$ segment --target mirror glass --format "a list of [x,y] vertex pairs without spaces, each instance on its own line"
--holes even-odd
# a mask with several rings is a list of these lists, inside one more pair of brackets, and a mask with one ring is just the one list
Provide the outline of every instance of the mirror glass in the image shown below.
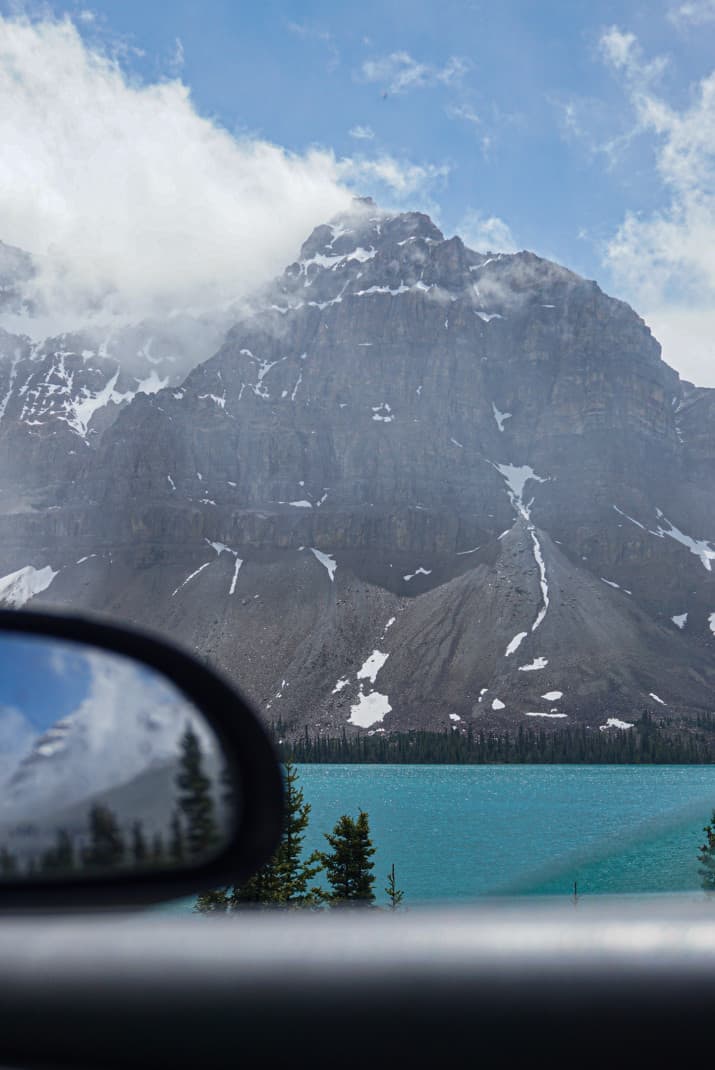
[[0,633],[0,879],[99,875],[121,868],[130,871],[188,866],[217,854],[233,835],[238,793],[234,773],[225,762],[220,743],[204,717],[174,685],[155,670],[113,652],[53,638]]

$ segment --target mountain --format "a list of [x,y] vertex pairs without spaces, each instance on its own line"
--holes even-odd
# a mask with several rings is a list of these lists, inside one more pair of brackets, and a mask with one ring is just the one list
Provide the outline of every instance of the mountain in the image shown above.
[[[79,386],[80,405],[94,406],[90,433],[67,414],[77,404],[78,388],[68,382],[63,411],[27,417],[24,371],[12,379],[6,342],[0,442],[6,505],[0,518],[2,575],[23,571],[23,584],[47,566],[56,574],[36,599],[98,610],[166,630],[221,667],[289,734],[443,728],[588,725],[616,731],[649,707],[657,717],[687,722],[713,711],[715,632],[715,391],[695,388],[665,364],[648,326],[629,306],[604,294],[596,284],[531,253],[476,253],[418,213],[388,215],[362,201],[351,212],[313,231],[294,262],[229,330],[221,347],[182,378],[150,391],[138,389],[107,418],[106,386]],[[49,419],[51,430],[36,432],[43,449],[31,449],[34,419]]]
[[150,322],[101,331],[94,328],[33,343],[29,337],[0,329],[0,471],[3,477],[0,492],[0,508],[6,512],[54,505],[63,500],[69,487],[82,477],[94,444],[120,412],[138,394],[149,394],[181,384],[189,367],[213,353],[224,334],[223,324],[185,315],[162,322]]

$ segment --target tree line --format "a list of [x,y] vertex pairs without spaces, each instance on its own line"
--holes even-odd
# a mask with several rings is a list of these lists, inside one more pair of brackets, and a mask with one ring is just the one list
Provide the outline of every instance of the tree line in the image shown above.
[[715,759],[715,715],[703,715],[690,724],[660,718],[657,722],[650,711],[644,710],[631,728],[602,730],[581,725],[568,726],[554,730],[521,725],[514,731],[477,730],[470,724],[465,731],[456,731],[450,726],[441,731],[417,730],[396,733],[348,734],[344,728],[338,737],[314,736],[306,727],[302,734],[291,735],[291,726],[281,721],[274,721],[270,727],[278,753],[284,759],[291,757],[298,763],[379,764],[711,764]]
[[[120,821],[115,812],[105,803],[96,800],[89,808],[84,829],[78,832],[57,826],[52,845],[34,853],[13,851],[7,843],[0,847],[0,876],[32,876],[43,873],[81,873],[103,871],[124,867],[132,870],[165,867],[169,864],[179,865],[204,856],[221,841],[214,786],[205,770],[200,740],[189,725],[180,739],[177,772],[175,779],[176,798],[169,824],[163,833],[159,831],[147,832],[141,819]],[[26,836],[39,834],[36,826],[24,825],[21,832]],[[229,803],[227,787],[223,797]]]
[[[360,809],[356,819],[347,814],[341,816],[330,833],[324,833],[328,850],[316,850],[304,858],[303,843],[310,819],[311,807],[298,783],[298,771],[290,760],[285,765],[286,816],[279,846],[271,859],[243,884],[210,890],[199,897],[194,910],[202,914],[237,912],[242,909],[301,908],[317,909],[349,907],[372,907],[375,902],[374,848],[370,834],[368,814]],[[398,910],[404,899],[404,892],[398,887],[393,863],[387,877],[385,889],[389,909]],[[325,877],[328,888],[316,883],[321,872]]]

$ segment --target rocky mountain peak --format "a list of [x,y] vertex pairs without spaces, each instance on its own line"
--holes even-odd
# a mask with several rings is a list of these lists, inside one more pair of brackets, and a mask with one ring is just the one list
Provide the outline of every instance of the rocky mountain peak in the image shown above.
[[[566,722],[610,731],[609,718],[626,725],[645,706],[686,723],[711,711],[715,675],[715,442],[712,431],[715,392],[685,386],[661,358],[659,344],[633,309],[567,269],[526,251],[510,254],[473,251],[419,213],[386,214],[362,202],[312,232],[294,263],[257,297],[250,313],[235,323],[216,352],[183,378],[151,391],[135,389],[106,427],[94,414],[78,450],[77,431],[62,439],[54,422],[29,427],[24,407],[36,386],[57,399],[59,344],[44,358],[55,362],[34,385],[22,363],[0,362],[0,399],[8,398],[0,429],[0,459],[23,455],[23,471],[42,472],[44,492],[13,503],[0,524],[6,572],[51,566],[54,578],[42,598],[105,610],[166,629],[227,669],[272,718],[320,732],[442,727],[541,725],[552,731]],[[99,386],[73,377],[89,404],[101,397]],[[83,359],[74,341],[63,358],[65,373]]]

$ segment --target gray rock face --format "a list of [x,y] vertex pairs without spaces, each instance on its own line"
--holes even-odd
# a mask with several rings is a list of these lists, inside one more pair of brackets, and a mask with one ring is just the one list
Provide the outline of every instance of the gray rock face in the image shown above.
[[220,326],[185,317],[166,323],[149,323],[104,332],[86,331],[54,337],[40,343],[0,329],[0,471],[3,477],[0,493],[0,510],[6,512],[35,507],[54,507],[61,505],[94,456],[94,448],[120,411],[139,394],[150,395],[166,387],[180,385],[188,368],[214,351],[224,334]]
[[[87,606],[167,630],[228,671],[272,719],[322,732],[439,727],[604,724],[610,716],[627,721],[647,706],[664,715],[686,719],[714,709],[715,660],[715,391],[695,389],[664,364],[650,330],[630,308],[567,270],[529,253],[481,255],[442,235],[428,218],[415,212],[389,217],[367,204],[313,232],[292,264],[230,331],[216,354],[156,392],[138,390],[108,417],[100,405],[85,432],[53,409],[53,465],[26,450],[24,474],[7,482],[27,488],[1,518],[4,572],[50,564],[58,574],[41,599]],[[8,396],[0,432],[3,465],[9,469],[32,432],[23,427],[21,375],[8,387],[13,342],[5,344],[0,397]],[[69,396],[45,387],[44,405],[69,405]]]

